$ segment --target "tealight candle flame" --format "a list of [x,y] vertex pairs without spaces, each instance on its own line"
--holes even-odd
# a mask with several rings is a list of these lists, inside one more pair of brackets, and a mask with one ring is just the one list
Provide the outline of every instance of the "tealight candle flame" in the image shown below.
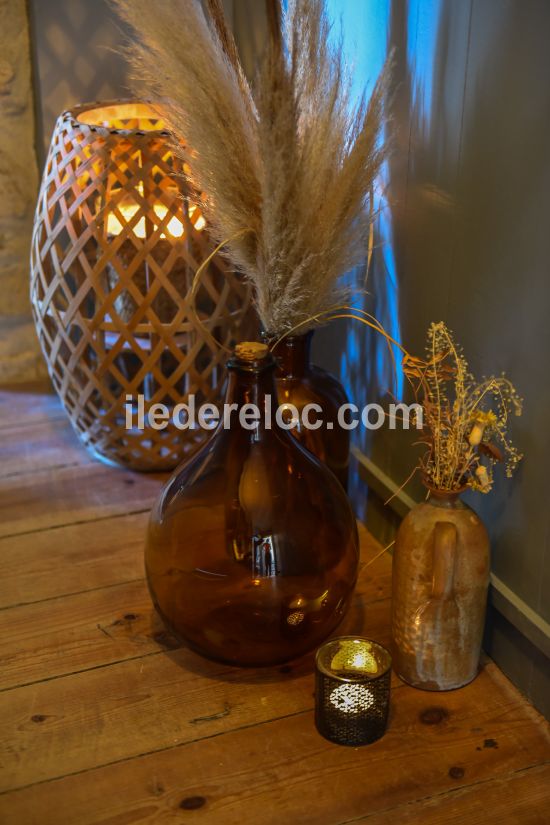
[[351,642],[341,647],[332,658],[331,663],[331,670],[347,672],[359,671],[370,674],[376,674],[378,671],[378,664],[376,659],[368,645],[360,641],[355,642]]
[[350,683],[341,685],[332,691],[330,695],[330,702],[335,708],[344,713],[349,714],[355,713],[356,714],[363,712],[370,708],[374,703],[374,699],[370,690],[363,685]]
[[[107,234],[111,236],[118,236],[137,214],[140,208],[138,204],[131,202],[116,205],[122,219],[122,223],[116,212],[107,212]],[[167,232],[161,232],[160,239],[173,238],[182,238],[186,232],[181,220],[176,216],[171,216],[166,225]],[[188,214],[192,224],[197,231],[202,231],[206,226],[206,222],[196,205],[190,205]],[[142,215],[132,227],[133,234],[140,239],[146,239],[146,220]],[[153,211],[160,223],[165,220],[169,208],[162,204],[154,204]]]

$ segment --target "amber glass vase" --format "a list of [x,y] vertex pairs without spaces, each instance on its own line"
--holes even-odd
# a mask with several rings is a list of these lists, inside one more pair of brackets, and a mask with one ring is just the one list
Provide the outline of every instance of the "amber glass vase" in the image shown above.
[[394,648],[394,666],[399,676],[411,685],[428,690],[446,690],[462,687],[477,675],[483,633],[489,575],[489,539],[485,527],[473,510],[460,500],[458,493],[432,490],[428,500],[415,506],[401,523],[396,539],[393,561],[392,624]]
[[[328,466],[347,491],[349,462],[350,440],[349,431],[339,426],[337,415],[339,407],[348,402],[344,388],[336,378],[326,371],[311,364],[310,354],[313,330],[303,335],[289,336],[278,342],[270,342],[278,365],[276,376],[279,403],[295,405],[299,415],[296,425],[291,431],[298,441]],[[317,429],[304,428],[302,421],[302,411],[307,404],[317,404],[322,410],[321,414],[312,410],[309,415],[310,421],[314,423],[321,421],[322,425]]]
[[263,417],[266,404],[276,408],[275,363],[266,346],[256,343],[252,356],[243,343],[228,362],[229,376],[226,404],[255,404],[263,414],[255,430],[244,429],[235,410],[231,413],[231,428],[220,425],[207,445],[169,479],[152,512],[145,557],[147,577],[153,600],[166,625],[192,648],[209,658],[239,665],[270,665],[286,661],[313,649],[337,627],[348,606],[358,571],[358,542],[355,520],[347,498],[335,476],[273,419],[269,427]]

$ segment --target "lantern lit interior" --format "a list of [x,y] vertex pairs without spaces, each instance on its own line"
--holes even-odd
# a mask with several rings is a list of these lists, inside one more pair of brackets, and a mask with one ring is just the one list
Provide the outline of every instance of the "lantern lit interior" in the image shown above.
[[359,638],[344,637],[330,641],[320,648],[317,655],[317,666],[326,675],[332,678],[345,681],[362,681],[378,678],[391,668],[391,657],[387,650],[375,642]]
[[166,130],[166,123],[152,105],[139,101],[128,101],[130,102],[114,103],[85,109],[78,114],[76,118],[79,123],[90,126],[107,128],[111,131],[120,131],[161,132]]
[[[153,106],[143,102],[125,102],[89,108],[79,113],[76,118],[78,122],[98,131],[107,130],[110,137],[110,145],[118,147],[112,150],[113,173],[107,170],[108,177],[105,195],[95,204],[98,217],[102,215],[105,232],[112,239],[124,232],[142,240],[155,235],[160,240],[184,240],[190,223],[195,231],[201,231],[207,226],[198,205],[182,197],[176,181],[183,168],[176,168],[165,122]],[[135,140],[149,134],[152,148],[144,155],[143,140]],[[162,160],[162,164],[151,164],[156,153]],[[174,166],[172,175],[166,175],[166,165]],[[81,182],[82,189],[89,183],[86,173]],[[135,187],[128,187],[128,180],[136,180]],[[113,138],[119,142],[113,145]],[[181,214],[184,209],[188,215]]]
[[351,684],[341,684],[330,693],[330,702],[336,709],[344,713],[359,713],[368,709],[373,705],[374,699],[368,687],[358,684],[353,683]]

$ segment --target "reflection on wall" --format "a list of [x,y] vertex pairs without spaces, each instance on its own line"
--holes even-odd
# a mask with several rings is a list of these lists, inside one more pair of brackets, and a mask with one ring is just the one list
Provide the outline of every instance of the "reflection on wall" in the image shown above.
[[[429,121],[432,112],[434,83],[436,79],[433,72],[438,64],[436,57],[436,47],[445,49],[445,43],[440,42],[438,35],[440,24],[443,0],[409,0],[408,3],[395,4],[395,20],[401,16],[406,23],[406,29],[401,28],[400,37],[394,29],[392,33],[403,46],[407,64],[409,77],[414,78],[410,102],[420,120]],[[467,8],[469,13],[469,3],[464,3]]]
[[121,52],[123,33],[121,25],[115,18],[106,0],[31,0],[30,5],[33,44],[35,53],[36,73],[39,85],[39,105],[45,153],[48,147],[51,135],[57,116],[64,110],[77,103],[111,99],[128,96],[128,68]]
[[[348,64],[353,67],[352,84],[352,98],[354,102],[359,100],[366,86],[368,93],[386,61],[391,7],[389,0],[371,0],[367,7],[363,0],[328,0],[328,11],[334,22],[333,33],[336,38],[342,34]],[[397,268],[394,250],[392,215],[386,194],[391,169],[385,164],[375,195],[373,209],[376,216],[372,256],[368,273],[362,271],[351,273],[347,278],[348,284],[360,288],[353,300],[353,305],[374,315],[396,341],[400,341]],[[384,339],[358,322],[351,321],[347,324],[345,341],[340,360],[340,373],[350,399],[359,406],[391,394],[401,400],[403,392],[403,376],[398,364],[396,348],[397,371]],[[366,500],[365,486],[353,473],[350,482],[350,494],[361,518],[365,514]],[[372,445],[368,432],[362,428],[354,431],[353,438],[364,452],[369,452]]]
[[[38,112],[42,122],[39,126],[43,139],[43,147],[37,147],[44,155],[38,159],[44,161],[55,122],[59,114],[74,104],[131,97],[128,66],[123,52],[126,30],[111,8],[108,0],[29,0],[29,5],[36,77]],[[252,0],[222,0],[228,20],[233,21],[234,5],[247,4]]]

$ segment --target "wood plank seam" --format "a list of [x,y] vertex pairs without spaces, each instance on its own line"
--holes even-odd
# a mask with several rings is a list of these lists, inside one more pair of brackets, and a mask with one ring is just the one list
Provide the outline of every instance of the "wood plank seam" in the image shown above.
[[[123,658],[105,662],[78,669],[33,680],[2,688],[0,686],[0,694],[15,690],[22,688],[62,679],[80,674],[112,667],[118,664],[145,659],[155,656],[166,654],[168,648],[172,652],[185,649],[186,645],[183,643],[168,647],[161,647],[161,649],[136,655],[130,655]],[[389,602],[391,598],[387,597],[386,598],[376,599],[372,601],[364,602],[365,607],[370,607],[385,602]],[[117,583],[110,586],[97,588],[85,592],[87,593],[96,592],[117,587],[122,587],[125,583]],[[64,599],[70,596],[66,595],[55,597],[52,600]],[[101,633],[106,631],[98,625],[98,629]],[[144,581],[142,579],[137,579],[136,582]],[[8,610],[13,608],[5,608]]]
[[105,516],[91,518],[61,523],[43,527],[38,527],[31,530],[1,535],[0,542],[7,539],[30,535],[38,533],[46,533],[51,530],[53,530],[105,521],[115,518],[121,518],[130,515],[137,515],[150,512],[151,507],[133,509],[130,508],[120,513],[111,513]]
[[[48,470],[62,470],[77,467],[85,467],[87,462],[85,461],[74,461],[72,462],[48,465]],[[32,469],[8,473],[1,476],[2,481],[4,480],[24,478],[24,477],[35,474],[37,472],[33,467]]]
[[[53,422],[55,423],[66,422],[68,426],[69,431],[73,432],[70,426],[64,411],[60,407],[59,411],[53,411],[43,416],[38,416],[33,420],[18,422],[17,429],[23,431],[35,429],[37,425]],[[0,436],[5,430],[14,429],[13,423],[6,419],[4,421],[0,421]]]
[[[0,694],[4,694],[24,688],[35,686],[75,676],[82,674],[109,668],[122,664],[141,660],[166,654],[167,649],[161,649],[159,650],[133,656],[128,656],[124,658],[111,661],[76,670],[54,675],[40,679],[32,680],[28,682],[24,682],[4,688],[0,688]],[[170,647],[168,651],[173,652],[186,649],[184,644],[178,646]],[[397,689],[405,685],[393,685],[392,692]]]
[[[40,604],[74,596],[86,594],[108,589],[119,586],[145,581],[144,576],[129,579],[125,579],[107,584],[80,590],[63,592],[64,593],[33,600],[17,602],[0,606],[0,612],[11,609]],[[137,515],[148,512],[150,510],[140,510],[128,514],[124,513],[109,517],[108,520],[119,518],[124,518],[130,515]],[[387,597],[381,597],[366,601],[364,605],[373,605],[380,601],[384,601]],[[47,530],[38,531],[43,533],[72,526],[72,524],[52,527]],[[17,536],[5,536],[0,538],[0,550],[3,540],[10,538],[18,538],[27,534],[17,534]],[[368,562],[364,562],[360,564],[358,580],[364,569],[368,566]]]
[[[313,703],[310,707],[288,714],[282,714],[259,722],[255,721],[250,723],[214,733],[196,737],[167,747],[156,748],[126,757],[96,764],[90,767],[62,774],[0,791],[0,797],[16,792],[62,780],[66,778],[83,775],[98,770],[121,764],[127,763],[157,754],[172,752],[205,741],[232,735],[248,729],[265,727],[263,726],[293,718],[303,717],[314,712]],[[435,794],[413,800],[411,804],[451,793],[460,790],[468,790],[478,784],[482,784],[523,771],[530,770],[550,764],[550,758],[535,762],[514,771],[502,774],[493,774],[485,780],[475,780],[470,783],[463,784],[458,788],[444,791],[440,794]],[[392,687],[392,695],[401,690],[409,690],[408,686],[402,682]],[[346,825],[362,820],[358,818],[335,823],[335,825]],[[378,815],[395,809],[391,808],[375,811],[372,815]],[[395,807],[406,807],[408,803]],[[368,819],[371,815],[367,815],[363,819]]]
[[52,425],[53,431],[58,430],[62,433],[68,433],[72,436],[75,446],[80,447],[83,453],[87,452],[86,448],[78,439],[67,418],[65,413],[60,408],[59,412],[48,414],[43,417],[39,417],[29,420],[22,420],[14,422],[6,419],[0,422],[0,436],[3,436],[8,429],[16,437],[20,432],[26,435],[30,429],[33,431],[47,425]]
[[502,782],[513,779],[515,776],[526,774],[531,771],[550,765],[550,759],[520,768],[501,774],[496,774],[481,780],[475,780],[468,784],[462,784],[457,787],[427,795],[393,806],[375,811],[369,814],[355,818],[340,821],[334,825],[354,825],[354,823],[365,822],[374,817],[380,817],[381,815],[393,812],[398,813],[426,801],[431,801],[464,795],[476,787],[486,785],[497,780]]
[[[43,678],[21,683],[0,689],[0,694],[3,694],[25,688],[75,676],[80,674],[109,668],[121,664],[161,655],[166,653],[165,648],[147,653],[115,660],[68,672],[54,675]],[[176,651],[182,649],[183,645],[176,647],[170,648],[171,651]]]
[[313,707],[306,709],[260,721],[256,721],[220,732],[198,737],[166,747],[157,748],[134,755],[97,764],[92,767],[67,773],[19,786],[0,791],[0,797],[15,791],[21,791],[33,787],[61,780],[69,777],[86,774],[92,771],[128,762],[156,754],[172,751],[204,741],[221,737],[252,728],[259,728],[267,724],[305,715],[312,712]]
[[135,578],[121,580],[110,584],[106,584],[96,587],[92,587],[87,589],[68,592],[35,600],[18,602],[7,605],[0,606],[0,612],[8,610],[51,602],[80,595],[88,594],[117,587],[136,583],[144,581],[143,576]]

